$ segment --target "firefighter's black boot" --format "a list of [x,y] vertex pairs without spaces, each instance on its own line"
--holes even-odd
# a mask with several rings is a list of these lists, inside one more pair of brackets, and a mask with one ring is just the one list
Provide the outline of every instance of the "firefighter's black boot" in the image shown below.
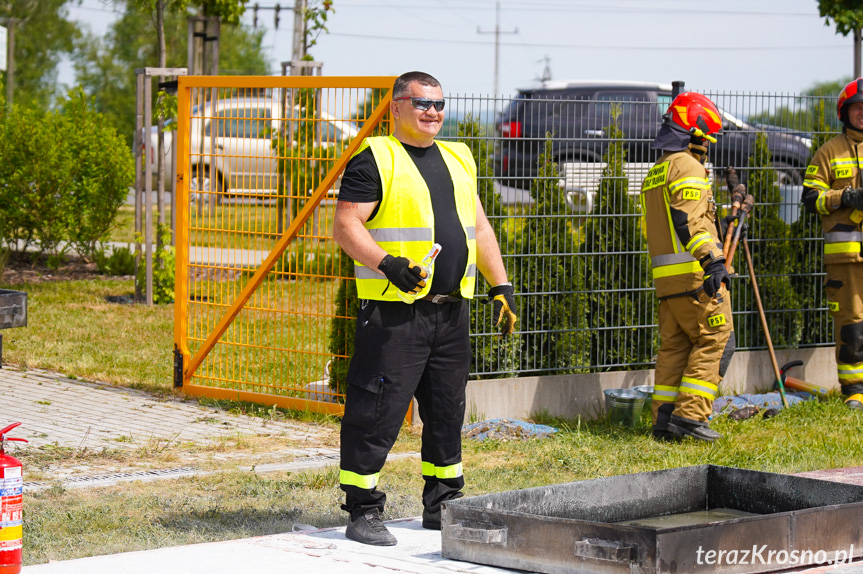
[[441,512],[440,508],[437,512],[432,513],[427,510],[428,509],[424,509],[422,515],[422,527],[426,529],[437,530],[441,530]]
[[669,431],[681,438],[689,436],[701,441],[712,442],[722,437],[721,434],[709,428],[706,422],[699,422],[672,415],[668,425]]
[[679,441],[681,437],[671,432],[668,428],[668,424],[674,407],[674,403],[668,403],[660,406],[658,409],[656,420],[653,426],[653,438],[658,441],[671,442]]
[[372,509],[359,517],[355,520],[350,520],[347,526],[345,535],[349,539],[365,544],[379,546],[392,546],[397,544],[397,540],[388,530],[380,517],[380,512],[376,509]]

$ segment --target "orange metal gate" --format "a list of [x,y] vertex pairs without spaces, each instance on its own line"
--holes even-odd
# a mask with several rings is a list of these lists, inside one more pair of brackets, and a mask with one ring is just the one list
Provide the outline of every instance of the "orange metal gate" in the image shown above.
[[338,286],[353,281],[352,266],[340,264],[341,250],[332,239],[331,230],[339,179],[345,164],[366,136],[389,133],[389,93],[395,77],[179,77],[177,149],[175,340],[175,386],[192,395],[257,402],[283,407],[340,414],[343,410],[342,395],[330,387],[327,372],[331,359],[346,359],[346,351],[333,351],[329,343],[341,330],[352,329],[352,318],[346,308],[337,309]]

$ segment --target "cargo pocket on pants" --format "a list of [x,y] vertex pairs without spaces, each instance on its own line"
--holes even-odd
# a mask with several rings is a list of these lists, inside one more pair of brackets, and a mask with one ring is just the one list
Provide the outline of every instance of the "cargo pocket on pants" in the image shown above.
[[345,418],[349,419],[349,423],[371,431],[377,426],[381,410],[383,395],[384,378],[382,374],[358,369],[354,372],[348,372],[348,390],[346,398],[346,409]]
[[825,281],[825,292],[827,299],[828,310],[832,313],[837,313],[840,309],[840,305],[837,296],[838,293],[843,286],[843,282],[841,280],[826,278]]

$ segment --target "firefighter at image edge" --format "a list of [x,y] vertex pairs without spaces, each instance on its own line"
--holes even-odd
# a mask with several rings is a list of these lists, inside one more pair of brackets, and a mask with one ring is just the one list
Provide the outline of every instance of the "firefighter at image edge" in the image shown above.
[[859,166],[863,141],[863,78],[859,78],[845,85],[838,97],[837,114],[843,125],[842,133],[830,139],[818,149],[806,171],[802,201],[807,210],[820,215],[824,234],[824,248],[823,261],[826,272],[825,289],[829,311],[833,318],[838,378],[847,406],[863,410],[863,305],[860,294],[863,290],[863,269],[861,221],[863,217],[863,186]]
[[683,92],[674,99],[663,117],[663,123],[651,147],[663,153],[648,173],[642,186],[641,198],[653,278],[659,303],[658,310],[660,345],[656,361],[654,390],[652,400],[653,436],[659,440],[678,440],[686,436],[705,441],[713,441],[722,436],[707,425],[718,386],[734,353],[735,341],[729,292],[730,280],[715,222],[716,208],[705,165],[708,143],[717,141],[710,135],[722,129],[719,111],[707,97],[693,92]]

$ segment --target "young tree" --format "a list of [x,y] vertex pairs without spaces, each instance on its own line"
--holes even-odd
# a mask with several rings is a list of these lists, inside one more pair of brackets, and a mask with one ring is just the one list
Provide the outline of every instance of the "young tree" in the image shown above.
[[[9,55],[14,61],[13,102],[27,106],[35,106],[46,111],[63,92],[57,82],[57,66],[63,57],[73,52],[75,43],[81,34],[78,25],[69,19],[65,0],[0,0],[0,24],[7,27],[14,26],[15,41],[14,54]],[[7,84],[8,73],[3,73],[4,89]]]
[[637,208],[629,195],[629,182],[625,173],[626,155],[623,131],[619,128],[620,104],[613,104],[611,108],[611,122],[605,129],[611,142],[603,157],[605,163],[593,211],[586,219],[583,231],[584,240],[579,249],[578,267],[579,291],[589,330],[590,350],[589,364],[609,370],[622,370],[643,368],[653,359],[656,335],[647,326],[653,323],[655,315],[655,297],[652,290],[650,262]]
[[[820,241],[823,237],[820,215],[811,213],[800,203],[798,219],[791,225],[790,236],[793,253],[792,258],[796,265],[791,276],[793,286],[799,297],[802,311],[802,321],[806,328],[803,343],[813,343],[833,340],[832,323],[825,308],[826,299],[823,288],[823,246]],[[819,100],[814,107],[814,119],[811,126],[813,153],[834,135],[825,118],[827,114],[825,100]]]
[[531,192],[534,202],[528,211],[520,229],[513,231],[516,235],[512,248],[512,283],[521,300],[518,329],[522,332],[522,370],[537,374],[557,374],[579,372],[587,363],[589,343],[585,313],[577,296],[579,267],[577,263],[574,218],[559,188],[558,167],[553,158],[551,138],[549,133],[538,161],[538,173],[531,186]]
[[[775,173],[771,166],[771,155],[767,145],[767,136],[762,133],[757,136],[752,155],[749,159],[750,174],[748,178],[748,191],[755,198],[755,206],[747,220],[749,227],[748,242],[761,298],[764,308],[778,310],[767,317],[771,338],[775,346],[796,346],[801,339],[803,325],[800,314],[796,310],[800,309],[800,300],[793,288],[789,274],[796,265],[793,249],[788,239],[788,228],[780,215],[782,201],[780,193],[775,183]],[[738,347],[762,347],[766,345],[766,339],[762,328],[751,288],[746,289],[741,281],[731,289],[735,302],[735,327]],[[742,241],[737,252],[735,265],[740,274],[749,274]]]
[[[150,17],[142,13],[133,5],[125,4],[123,15],[113,23],[104,39],[88,34],[77,45],[74,61],[77,80],[87,94],[95,98],[96,107],[126,140],[130,148],[134,139],[136,93],[134,69],[154,65],[158,60],[158,47],[151,32]],[[226,75],[266,75],[271,66],[262,47],[264,32],[240,24],[221,27],[220,70]],[[171,67],[186,67],[187,15],[168,11],[165,16],[166,66]]]
[[[486,300],[485,295],[490,287],[478,274],[475,297],[471,304],[471,327],[474,362],[472,370],[480,374],[480,378],[498,378],[502,376],[514,376],[520,365],[521,337],[516,334],[509,337],[500,337],[493,326],[491,305],[483,304]],[[513,259],[507,255],[513,244],[508,229],[504,224],[506,211],[494,187],[492,176],[492,162],[489,141],[477,118],[468,113],[458,124],[458,140],[465,144],[470,148],[477,165],[477,192],[486,214],[499,242],[509,277],[513,274]],[[520,330],[520,325],[516,324],[516,331]],[[521,297],[516,293],[516,301]]]

